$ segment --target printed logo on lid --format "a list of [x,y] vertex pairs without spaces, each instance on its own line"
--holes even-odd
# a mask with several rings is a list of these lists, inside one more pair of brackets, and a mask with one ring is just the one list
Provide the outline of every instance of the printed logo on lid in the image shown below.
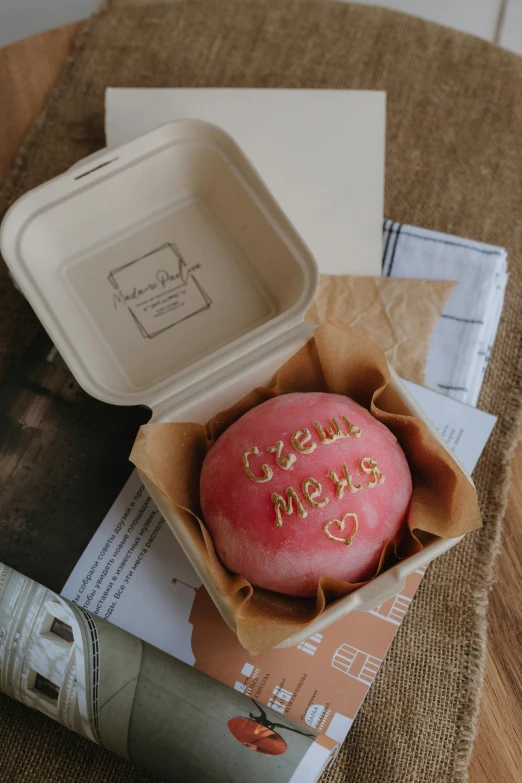
[[145,255],[111,271],[107,278],[114,289],[113,298],[114,310],[129,313],[144,338],[153,338],[170,328],[212,307],[212,301],[199,282],[194,273],[201,268],[201,263],[189,267],[175,244],[165,243]]

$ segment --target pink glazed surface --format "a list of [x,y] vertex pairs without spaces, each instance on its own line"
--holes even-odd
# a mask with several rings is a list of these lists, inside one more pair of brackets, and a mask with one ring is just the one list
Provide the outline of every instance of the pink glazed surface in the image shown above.
[[[230,570],[243,576],[256,586],[295,596],[316,596],[320,576],[327,576],[354,583],[369,579],[374,574],[386,542],[397,539],[404,525],[412,491],[411,475],[405,456],[394,435],[363,408],[345,396],[322,393],[296,393],[276,397],[252,409],[226,430],[207,454],[202,468],[200,488],[204,521],[213,538],[219,556]],[[362,486],[357,492],[345,484],[342,494],[329,473],[332,469],[340,480],[350,474],[352,487]],[[311,438],[299,433],[296,443],[306,449],[316,445],[312,453],[301,453],[292,440],[293,433],[309,429]],[[276,452],[267,450],[279,442],[283,443],[278,463]],[[295,491],[290,510],[287,491],[290,487]],[[279,519],[274,494],[281,496]],[[316,484],[302,485],[310,477],[320,484],[320,491]],[[247,454],[245,467],[245,453],[255,447],[259,452]],[[344,437],[332,438],[331,433],[343,433]],[[321,426],[325,434],[323,443],[319,431]]]

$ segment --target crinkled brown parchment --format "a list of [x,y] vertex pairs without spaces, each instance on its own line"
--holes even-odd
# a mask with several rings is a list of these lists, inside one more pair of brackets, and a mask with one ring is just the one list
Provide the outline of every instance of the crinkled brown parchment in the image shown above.
[[362,277],[331,275],[321,275],[319,287],[315,298],[304,319],[311,324],[319,324],[331,318],[338,318],[368,335],[384,353],[390,364],[401,377],[423,385],[427,353],[434,328],[444,309],[447,299],[457,283],[452,281],[418,280],[381,277]]
[[389,544],[383,552],[379,570],[390,567],[397,559],[418,551],[434,536],[446,538],[459,536],[481,526],[481,521],[474,488],[467,477],[440,443],[431,436],[423,422],[405,413],[404,405],[391,385],[387,361],[384,355],[366,335],[337,320],[320,325],[309,342],[279,369],[271,383],[266,387],[255,389],[231,408],[215,415],[206,426],[193,423],[171,423],[149,424],[140,429],[130,459],[182,520],[188,534],[205,559],[219,589],[227,596],[235,596],[235,616],[239,641],[252,653],[259,653],[272,648],[322,612],[326,604],[336,600],[361,586],[330,578],[326,574],[321,580],[316,599],[290,597],[254,587],[242,577],[230,573],[219,560],[203,520],[199,500],[199,480],[202,463],[208,450],[223,431],[248,410],[273,396],[293,392],[325,391],[346,395],[365,407],[395,434],[407,457],[413,476],[413,495],[408,517],[408,527],[397,554]]

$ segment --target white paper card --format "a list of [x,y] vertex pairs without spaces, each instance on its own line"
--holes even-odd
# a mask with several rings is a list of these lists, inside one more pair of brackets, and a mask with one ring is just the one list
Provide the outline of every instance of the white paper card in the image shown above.
[[484,448],[496,422],[497,417],[411,382],[402,380],[408,389],[467,472],[471,474]]
[[219,125],[233,137],[257,169],[279,204],[309,247],[323,273],[381,276],[385,133],[385,93],[374,91],[318,90],[196,89],[123,89],[109,88],[106,92],[106,139],[109,147],[124,143],[160,125],[176,119],[200,119]]

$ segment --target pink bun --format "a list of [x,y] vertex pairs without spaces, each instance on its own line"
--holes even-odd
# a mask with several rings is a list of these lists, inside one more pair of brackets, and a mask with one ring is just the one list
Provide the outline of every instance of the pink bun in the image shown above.
[[256,586],[294,596],[316,596],[320,576],[329,576],[351,583],[367,580],[375,573],[385,542],[397,539],[403,527],[412,493],[412,480],[406,458],[394,435],[365,409],[345,396],[323,393],[296,393],[276,397],[250,410],[225,431],[207,454],[202,468],[200,488],[204,519],[222,561],[231,571],[242,575]]

